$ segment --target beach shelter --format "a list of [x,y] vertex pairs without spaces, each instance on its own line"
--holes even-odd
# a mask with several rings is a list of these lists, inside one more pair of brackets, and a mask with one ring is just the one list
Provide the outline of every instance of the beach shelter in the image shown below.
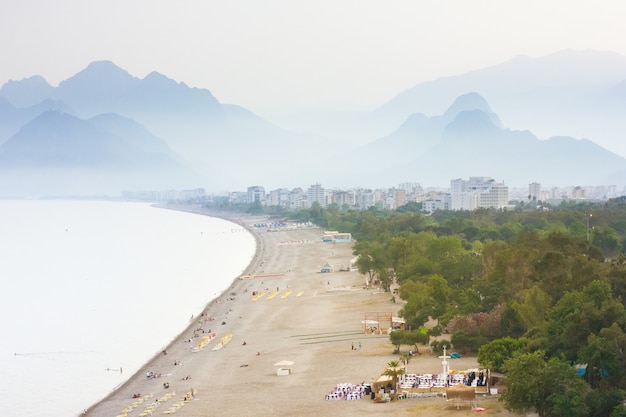
[[400,329],[404,330],[406,326],[406,321],[404,318],[396,317],[392,317],[392,328],[395,329]]
[[383,374],[378,377],[372,384],[372,391],[376,393],[378,393],[382,390],[384,390],[389,386],[391,385],[393,389],[393,377],[389,375],[385,375]]
[[476,398],[476,395],[474,387],[463,385],[465,384],[458,384],[450,387],[446,389],[446,397],[448,401],[452,401],[458,409],[459,407],[468,403],[472,405]]
[[287,360],[283,360],[274,364],[274,366],[277,366],[277,375],[280,376],[286,376],[291,374],[291,368],[294,364],[294,362],[292,361]]

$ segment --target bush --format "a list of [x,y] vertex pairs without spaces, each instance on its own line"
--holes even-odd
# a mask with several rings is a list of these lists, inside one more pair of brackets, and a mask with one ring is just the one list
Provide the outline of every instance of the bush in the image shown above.
[[486,339],[481,335],[470,335],[466,334],[463,330],[461,330],[454,333],[451,338],[451,342],[455,349],[460,350],[465,353],[472,351],[474,352],[478,351],[481,346],[486,343]]
[[430,345],[433,352],[437,354],[441,354],[443,353],[444,345],[449,352],[451,350],[452,344],[447,340],[440,340],[438,341],[432,341]]

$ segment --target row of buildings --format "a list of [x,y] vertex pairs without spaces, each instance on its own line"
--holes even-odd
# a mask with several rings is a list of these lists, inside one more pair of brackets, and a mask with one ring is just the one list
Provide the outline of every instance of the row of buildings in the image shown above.
[[588,187],[572,187],[564,188],[554,187],[543,191],[540,183],[530,183],[527,189],[516,189],[510,190],[508,186],[489,177],[470,177],[466,180],[458,178],[451,180],[449,189],[429,188],[425,189],[418,183],[403,183],[396,187],[388,189],[326,189],[318,183],[311,186],[307,189],[278,189],[266,192],[263,186],[253,186],[248,188],[247,192],[234,192],[229,194],[229,202],[251,204],[257,202],[263,205],[284,207],[291,210],[311,207],[316,201],[322,208],[334,204],[341,208],[351,208],[365,210],[373,206],[382,209],[392,210],[411,202],[421,203],[423,212],[431,213],[437,210],[473,210],[477,208],[485,208],[508,209],[513,207],[511,200],[537,203],[541,201],[558,204],[563,200],[573,199],[604,200],[618,196],[614,186]]
[[424,190],[419,184],[409,183],[400,184],[398,188],[382,190],[359,189],[347,190],[327,190],[319,184],[311,185],[306,191],[298,188],[292,190],[284,189],[272,190],[267,194],[262,186],[248,187],[247,193],[231,193],[230,202],[252,204],[256,202],[264,205],[284,207],[293,210],[311,207],[314,203],[318,203],[321,207],[327,207],[334,204],[341,208],[353,208],[364,210],[374,206],[382,209],[393,210],[410,202],[422,203],[422,210],[429,213],[439,210],[473,210],[480,207],[487,208],[506,209],[509,205],[509,190],[507,186],[488,177],[470,177],[469,180],[456,179],[452,180],[450,190]]
[[489,177],[469,177],[469,179],[452,179],[448,189],[438,188],[424,188],[418,183],[402,183],[397,187],[386,189],[368,189],[364,188],[346,189],[326,189],[319,183],[310,186],[306,189],[298,188],[293,189],[281,188],[267,192],[263,186],[250,186],[247,191],[233,192],[219,196],[208,196],[202,188],[190,190],[135,193],[126,193],[122,196],[129,199],[164,201],[203,201],[220,199],[231,204],[259,204],[265,206],[277,206],[292,210],[309,208],[316,202],[323,208],[334,204],[343,209],[366,210],[371,207],[382,209],[393,210],[410,202],[421,203],[423,212],[431,213],[437,210],[472,210],[479,208],[509,209],[514,206],[510,202],[537,204],[542,201],[557,206],[562,200],[590,200],[601,201],[618,196],[615,186],[581,187],[553,187],[545,191],[538,182],[532,183],[526,188],[512,188]]

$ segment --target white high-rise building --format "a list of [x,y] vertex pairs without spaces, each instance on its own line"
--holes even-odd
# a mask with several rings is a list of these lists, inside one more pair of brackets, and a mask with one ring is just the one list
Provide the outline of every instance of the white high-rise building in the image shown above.
[[344,207],[351,207],[355,206],[355,195],[354,191],[351,190],[347,191],[339,191],[333,192],[331,198],[331,202],[337,205],[340,209]]
[[269,198],[267,198],[267,203],[272,206],[288,207],[289,203],[289,190],[285,188],[273,190],[269,192]]
[[261,202],[262,204],[265,200],[265,191],[264,187],[260,186],[252,186],[247,188],[247,200],[248,204],[252,204],[256,202]]
[[307,197],[307,204],[310,208],[314,202],[318,202],[322,208],[328,207],[325,189],[318,183],[314,185],[312,185],[308,188]]
[[432,196],[429,199],[422,202],[422,211],[426,212],[431,214],[437,210],[449,210],[450,208],[451,196],[448,194],[438,194]]
[[489,177],[470,177],[468,181],[460,179],[451,179],[450,210],[473,210],[477,208],[494,208],[501,209],[508,205],[508,187],[502,183],[498,183]]
[[294,210],[303,209],[307,207],[307,200],[306,195],[301,188],[295,188],[289,193],[288,198],[288,205],[289,209]]
[[539,200],[541,199],[541,184],[537,183],[538,182],[534,182],[530,184],[529,185],[529,193],[530,199]]

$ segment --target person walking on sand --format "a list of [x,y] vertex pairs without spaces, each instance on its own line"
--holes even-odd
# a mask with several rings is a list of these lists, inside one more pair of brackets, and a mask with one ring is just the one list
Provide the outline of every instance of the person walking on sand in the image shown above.
[[361,342],[359,342],[358,347],[359,351],[360,350],[362,349],[362,345]]
[[353,341],[352,344],[351,349],[354,350],[355,350],[355,346]]

